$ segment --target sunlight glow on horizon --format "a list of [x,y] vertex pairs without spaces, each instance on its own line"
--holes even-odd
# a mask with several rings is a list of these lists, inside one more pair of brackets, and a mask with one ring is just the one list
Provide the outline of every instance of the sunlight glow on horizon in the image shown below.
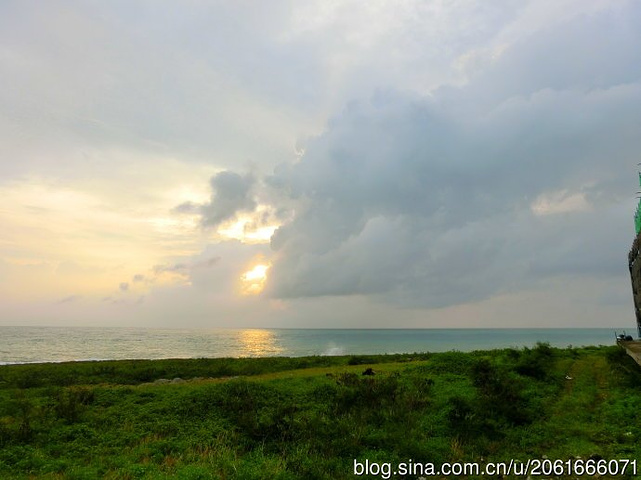
[[256,329],[244,329],[239,332],[239,339],[243,347],[242,356],[259,357],[269,355],[275,355],[283,351],[282,347],[277,342],[274,333],[268,330]]
[[[150,272],[154,265],[167,263],[171,258],[188,256],[200,251],[202,240],[192,234],[198,225],[190,218],[175,218],[165,215],[172,204],[170,198],[154,204],[163,191],[148,189],[159,194],[143,202],[145,196],[110,196],[100,189],[94,189],[91,183],[57,183],[33,177],[0,185],[4,206],[0,210],[0,223],[3,228],[3,237],[0,241],[0,266],[12,282],[5,282],[0,291],[0,297],[21,301],[53,301],[65,297],[100,298],[124,293],[133,294],[133,276]],[[155,285],[185,284],[184,278],[164,275],[153,280]],[[139,284],[135,290],[149,290],[150,284]],[[131,284],[126,292],[118,290],[121,283]]]

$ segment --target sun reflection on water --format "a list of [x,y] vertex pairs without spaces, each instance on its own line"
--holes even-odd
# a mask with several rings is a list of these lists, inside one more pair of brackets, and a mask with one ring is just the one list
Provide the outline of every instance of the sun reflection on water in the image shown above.
[[274,332],[268,330],[256,329],[248,329],[239,331],[240,356],[255,357],[277,355],[283,351],[283,349],[278,343],[277,338]]

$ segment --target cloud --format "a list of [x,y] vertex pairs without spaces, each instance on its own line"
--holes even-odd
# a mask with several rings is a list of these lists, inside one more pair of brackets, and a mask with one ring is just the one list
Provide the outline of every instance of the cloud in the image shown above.
[[56,304],[64,304],[76,302],[82,298],[82,296],[78,295],[71,295],[63,298],[57,301]]
[[[152,269],[153,275],[156,276],[166,273],[172,273],[182,275],[188,275],[190,271],[197,269],[208,269],[216,265],[221,260],[221,256],[213,256],[207,258],[195,260],[188,263],[181,262],[168,265],[155,265]],[[137,281],[141,281],[146,277],[142,275],[136,275],[136,277],[142,277]]]
[[179,214],[200,214],[203,206],[190,201],[178,205],[172,209],[172,213]]
[[[287,152],[291,139],[288,126],[298,130],[297,122],[308,123],[294,108],[276,112],[262,98],[276,89],[260,92],[261,82],[250,72],[255,66],[246,52],[271,42],[272,31],[277,32],[287,11],[274,5],[249,32],[244,7],[196,6],[180,10],[170,6],[151,12],[142,7],[132,16],[131,6],[117,3],[109,6],[76,4],[73,9],[65,9],[56,1],[37,13],[25,5],[3,3],[0,7],[0,39],[4,45],[0,67],[0,99],[5,107],[0,115],[3,150],[21,161],[4,162],[0,167],[4,173],[23,174],[33,168],[55,174],[62,170],[75,174],[96,172],[77,151],[97,151],[101,157],[116,149],[178,156],[193,164],[217,158],[217,166],[235,164],[237,158],[277,158]],[[264,59],[303,60],[303,50],[278,58],[272,43],[271,54]],[[275,77],[275,70],[265,63],[259,69]],[[162,29],[157,29],[158,14],[165,18]],[[230,20],[245,27],[229,29]],[[284,71],[280,78],[289,78]]]
[[143,304],[145,300],[145,295],[140,295],[134,298],[128,297],[130,298],[121,297],[123,298],[115,298],[111,296],[105,297],[102,300],[103,303],[108,303],[114,306],[127,306],[125,307],[134,306],[139,306]]
[[531,209],[534,214],[538,216],[551,215],[555,214],[588,210],[590,206],[583,192],[570,193],[566,189],[555,192],[542,193],[531,205]]
[[[638,2],[598,0],[458,2],[290,2],[277,0],[261,6],[232,3],[149,6],[125,2],[78,4],[70,10],[54,0],[36,11],[28,3],[6,2],[0,5],[0,155],[0,185],[6,206],[0,217],[4,241],[0,265],[3,305],[30,313],[33,323],[49,317],[51,304],[71,290],[84,298],[59,309],[60,319],[80,323],[100,317],[102,322],[165,319],[167,326],[198,316],[200,326],[271,321],[273,325],[388,326],[391,317],[412,326],[447,325],[461,320],[497,325],[518,315],[519,326],[561,304],[569,324],[599,302],[599,289],[611,300],[630,294],[624,257],[631,237],[641,108],[641,9]],[[237,299],[238,279],[258,264],[267,265],[267,290],[262,296]],[[145,302],[119,317],[95,307],[91,300],[108,296],[116,303],[131,304],[144,294]],[[553,305],[523,313],[531,303]],[[606,310],[588,311],[594,323]],[[127,283],[127,293],[113,288]]]
[[152,270],[155,276],[159,275],[167,272],[181,274],[186,274],[189,268],[186,263],[178,263],[170,265],[155,265]]
[[255,181],[253,175],[249,174],[242,175],[229,171],[222,171],[211,178],[210,182],[212,193],[210,201],[201,205],[190,202],[183,203],[174,208],[174,213],[200,213],[203,226],[208,227],[216,227],[226,221],[234,219],[240,212],[252,212],[258,207],[252,191]]
[[[301,162],[280,165],[265,182],[288,193],[297,202],[296,217],[278,229],[272,237],[273,256],[267,293],[278,298],[365,295],[401,305],[439,308],[483,300],[494,295],[532,288],[546,279],[567,274],[602,277],[624,274],[616,259],[624,257],[630,233],[624,213],[634,178],[631,170],[641,149],[641,82],[641,32],[632,26],[641,16],[639,7],[630,5],[626,14],[616,10],[600,17],[582,17],[535,33],[507,48],[500,58],[464,86],[443,88],[426,97],[389,90],[381,91],[368,100],[354,101],[330,121],[325,132],[307,143]],[[608,35],[605,46],[596,40]]]
[[119,290],[122,292],[127,292],[129,289],[129,283],[125,282],[121,282],[119,285]]
[[210,268],[216,265],[221,259],[222,258],[218,256],[214,256],[200,261],[195,262],[192,266],[192,268]]

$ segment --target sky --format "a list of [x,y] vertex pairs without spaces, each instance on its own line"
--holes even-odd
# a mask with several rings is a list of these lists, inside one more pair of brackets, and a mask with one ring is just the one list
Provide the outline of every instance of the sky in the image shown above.
[[187,327],[381,328],[634,327],[634,317],[627,256],[633,237],[641,142],[641,4],[636,1],[602,0],[278,1],[6,1],[0,2],[0,325]]

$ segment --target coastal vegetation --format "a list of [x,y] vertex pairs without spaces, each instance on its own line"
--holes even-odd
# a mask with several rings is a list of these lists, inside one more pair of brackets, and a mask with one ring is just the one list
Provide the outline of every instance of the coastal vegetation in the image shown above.
[[552,348],[545,343],[532,348],[485,351],[330,357],[108,361],[12,365],[0,366],[0,478],[93,479],[330,479],[353,478],[354,460],[391,463],[523,460],[546,457],[552,459],[638,459],[641,453],[641,424],[636,420],[641,399],[641,368],[618,347]]

